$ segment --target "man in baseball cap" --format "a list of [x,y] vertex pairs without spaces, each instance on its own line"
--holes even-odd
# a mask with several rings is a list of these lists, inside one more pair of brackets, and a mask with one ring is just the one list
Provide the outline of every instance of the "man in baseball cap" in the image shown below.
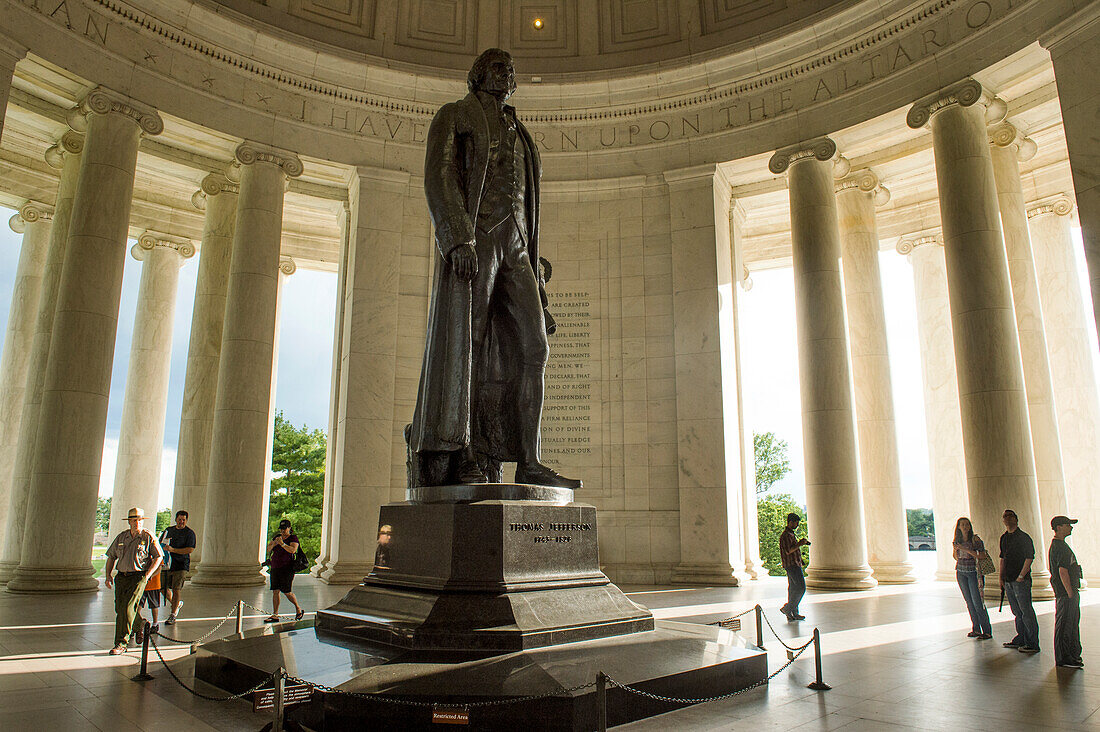
[[1051,576],[1051,584],[1055,594],[1056,609],[1054,637],[1055,660],[1058,667],[1074,669],[1083,668],[1079,627],[1080,617],[1080,583],[1082,572],[1074,553],[1065,540],[1072,532],[1077,520],[1061,515],[1052,518],[1051,527],[1054,533],[1048,554],[1048,565]]

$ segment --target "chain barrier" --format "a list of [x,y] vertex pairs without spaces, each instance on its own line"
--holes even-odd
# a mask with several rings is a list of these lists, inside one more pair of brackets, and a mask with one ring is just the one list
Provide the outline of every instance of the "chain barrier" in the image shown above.
[[737,614],[724,619],[707,623],[708,626],[712,626],[725,627],[733,621],[738,619],[750,613],[754,612],[755,607],[752,607]]
[[240,693],[223,696],[215,696],[204,694],[189,686],[181,680],[165,660],[154,640],[150,638],[151,643],[162,665],[169,673],[172,678],[183,688],[195,696],[206,700],[220,702],[229,701],[245,697],[259,690],[265,685],[277,678],[282,669],[274,671],[254,686]]
[[797,650],[791,658],[774,672],[768,676],[742,689],[722,695],[696,698],[672,697],[656,694],[632,687],[617,681],[610,676],[606,676],[607,682],[611,685],[633,694],[649,698],[657,701],[681,704],[692,704],[703,703],[731,698],[745,693],[768,684],[771,680],[789,667],[814,641],[812,639]]
[[813,642],[812,638],[807,644],[801,647],[793,647],[786,644],[776,631],[765,614],[761,612],[761,617],[762,617],[775,638],[783,645],[785,649],[792,652],[801,650]]
[[229,619],[235,615],[237,611],[235,606],[217,625],[204,635],[197,639],[191,640],[178,639],[167,635],[158,630],[152,632],[159,636],[170,642],[188,645],[198,645],[210,637],[222,627]]

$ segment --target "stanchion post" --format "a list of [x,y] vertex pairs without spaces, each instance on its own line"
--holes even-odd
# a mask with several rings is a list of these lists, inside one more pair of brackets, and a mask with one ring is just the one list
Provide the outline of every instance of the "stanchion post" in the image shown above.
[[274,687],[274,717],[273,721],[272,732],[283,732],[284,728],[284,694],[285,674],[284,669],[280,667],[277,672]]
[[597,728],[598,732],[606,732],[607,727],[606,689],[607,681],[607,677],[602,671],[597,673],[596,697],[597,707]]
[[148,656],[151,632],[151,626],[149,622],[143,620],[143,639],[139,673],[131,678],[135,681],[144,681],[151,680],[155,677],[148,673]]
[[763,608],[758,603],[755,607],[756,642],[756,645],[762,650],[764,650],[763,619]]
[[819,630],[815,627],[813,633],[813,640],[815,655],[815,670],[816,676],[815,681],[808,684],[808,688],[819,691],[830,690],[832,687],[824,682],[822,678],[822,664],[820,638]]
[[243,630],[243,613],[244,603],[241,599],[237,601],[236,620],[236,634],[241,634]]

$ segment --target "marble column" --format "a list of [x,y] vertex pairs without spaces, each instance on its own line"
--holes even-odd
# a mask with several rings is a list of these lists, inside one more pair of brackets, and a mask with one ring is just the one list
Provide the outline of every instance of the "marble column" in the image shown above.
[[948,292],[946,263],[941,235],[927,232],[901,237],[896,248],[899,254],[906,255],[913,271],[923,387],[929,470],[931,481],[937,564],[936,579],[955,582],[955,559],[951,556],[955,522],[960,516],[970,516],[963,448],[963,438]]
[[129,508],[135,506],[142,508],[147,516],[156,516],[158,505],[174,319],[179,270],[184,260],[194,255],[195,249],[191,240],[145,231],[131,249],[132,256],[142,264],[121,421],[115,478],[112,496],[110,527],[124,526]]
[[267,529],[262,522],[266,513],[270,456],[268,438],[272,404],[272,374],[274,357],[283,203],[288,178],[302,174],[302,163],[295,154],[246,141],[237,148],[236,159],[243,165],[232,246],[213,423],[201,563],[192,581],[197,585],[244,586],[261,584],[259,536]]
[[398,293],[405,199],[410,174],[359,166],[349,181],[350,224],[343,307],[344,332],[341,339],[339,403],[328,563],[320,578],[330,584],[358,583],[373,566],[380,505],[390,501],[397,343]]
[[279,261],[276,296],[274,332],[272,347],[272,358],[270,376],[270,392],[266,448],[265,452],[267,459],[259,526],[260,532],[257,538],[261,551],[270,538],[269,517],[271,494],[270,488],[274,477],[272,461],[275,433],[275,421],[277,410],[276,400],[278,383],[277,371],[279,357],[281,328],[280,328],[283,287],[287,279],[297,271],[297,265],[290,256],[281,256]]
[[856,412],[860,475],[867,540],[868,559],[877,582],[891,584],[911,583],[917,579],[908,560],[908,533],[901,483],[885,316],[879,260],[879,243],[874,208],[887,202],[890,196],[874,172],[864,169],[842,177],[835,185],[842,256],[842,266]]
[[99,87],[84,100],[86,139],[76,187],[45,373],[20,563],[6,589],[28,593],[96,590],[97,584],[90,562],[120,296],[138,145],[142,134],[159,134],[164,125],[157,112]]
[[64,134],[59,142],[47,149],[45,157],[48,164],[61,170],[39,296],[36,310],[33,336],[27,369],[22,414],[16,444],[5,524],[4,542],[0,551],[0,583],[7,584],[18,565],[22,550],[24,527],[46,366],[48,358],[59,284],[67,246],[70,217],[81,163],[84,137],[72,130]]
[[[990,542],[1004,531],[1000,516],[1006,507],[1016,511],[1022,528],[1039,541],[1042,523],[1033,458],[1026,396],[1008,266],[1000,222],[995,181],[986,130],[982,87],[968,78],[919,101],[908,111],[907,122],[913,129],[931,125],[945,252],[971,517],[976,532]],[[1037,550],[1033,570],[1036,589],[1047,583],[1043,552]],[[998,584],[995,577],[986,586],[993,593]]]
[[[1100,405],[1093,365],[1096,355],[1091,344],[1092,313],[1081,294],[1075,250],[1076,246],[1071,235],[1072,201],[1067,195],[1034,203],[1026,209],[1039,287],[1039,292],[1061,444],[1061,451],[1070,515],[1078,517],[1087,525],[1100,526],[1100,494],[1094,488],[1100,471]],[[1072,538],[1081,556],[1100,556],[1100,532],[1082,532]],[[1086,579],[1094,586],[1100,582],[1100,567],[1085,566]]]
[[337,277],[337,295],[335,309],[332,363],[330,377],[330,402],[325,473],[322,508],[321,547],[318,556],[310,570],[311,575],[319,578],[325,570],[331,557],[331,539],[336,519],[333,512],[337,446],[339,442],[340,412],[342,389],[342,368],[344,317],[346,293],[346,278],[350,247],[351,216],[350,203],[346,202],[340,219],[341,245]]
[[674,362],[676,393],[677,450],[680,533],[680,561],[672,570],[671,581],[677,584],[739,585],[750,578],[744,569],[740,494],[742,481],[740,432],[737,417],[736,367],[733,335],[734,331],[732,250],[730,240],[730,186],[722,171],[712,164],[664,173],[669,192],[673,292]]
[[1021,354],[1042,522],[1033,536],[1046,547],[1051,537],[1049,521],[1052,516],[1069,514],[1060,444],[1060,433],[1056,412],[1044,325],[1018,161],[1029,159],[1035,154],[1035,143],[1022,135],[1007,121],[989,129],[993,167],[1012,289],[1012,294]]
[[47,256],[53,211],[39,204],[27,201],[9,221],[12,230],[23,235],[15,278],[0,366],[0,547],[5,533],[20,426],[24,409],[28,368],[31,356],[38,304]]
[[0,37],[0,136],[2,136],[5,116],[14,70],[18,61],[25,57],[27,49],[4,37]]
[[[172,508],[173,512],[184,509],[188,512],[188,524],[200,538],[204,534],[205,512],[214,412],[233,236],[235,226],[239,186],[220,173],[211,173],[205,177],[192,199],[196,207],[204,209],[205,215],[192,316],[180,425]],[[201,539],[190,559],[191,572],[196,571],[201,560]]]
[[1040,37],[1040,44],[1049,51],[1055,74],[1062,119],[1082,234],[1091,292],[1094,320],[1100,323],[1100,175],[1100,137],[1096,132],[1096,122],[1100,115],[1100,89],[1095,76],[1096,59],[1100,57],[1100,3],[1082,3],[1080,10]]
[[732,274],[733,284],[730,289],[733,326],[734,363],[736,367],[735,379],[739,458],[741,471],[740,491],[742,526],[742,548],[744,560],[744,570],[752,580],[768,575],[760,556],[759,539],[758,506],[756,490],[754,433],[745,416],[743,399],[744,389],[743,378],[741,307],[742,300],[751,289],[753,284],[747,268],[744,263],[744,227],[747,215],[739,203],[732,200],[730,210],[730,239],[732,251]]
[[867,562],[864,517],[859,481],[859,469],[841,266],[841,246],[831,161],[837,147],[830,138],[819,138],[778,150],[768,164],[775,175],[786,173],[790,198],[791,232],[797,324],[806,483],[808,532],[811,543],[807,585],[814,588],[848,590],[869,589],[878,585]]

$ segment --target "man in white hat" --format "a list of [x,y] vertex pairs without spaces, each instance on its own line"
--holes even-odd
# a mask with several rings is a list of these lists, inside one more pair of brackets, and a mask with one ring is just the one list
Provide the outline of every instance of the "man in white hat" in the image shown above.
[[[138,604],[148,580],[159,568],[163,561],[163,552],[154,536],[142,527],[145,515],[140,507],[129,508],[127,519],[129,527],[114,538],[106,551],[105,584],[108,589],[114,587],[116,619],[114,646],[109,653],[115,656],[127,651],[127,641],[130,636],[133,623],[138,616]],[[117,565],[118,575],[111,576]]]

